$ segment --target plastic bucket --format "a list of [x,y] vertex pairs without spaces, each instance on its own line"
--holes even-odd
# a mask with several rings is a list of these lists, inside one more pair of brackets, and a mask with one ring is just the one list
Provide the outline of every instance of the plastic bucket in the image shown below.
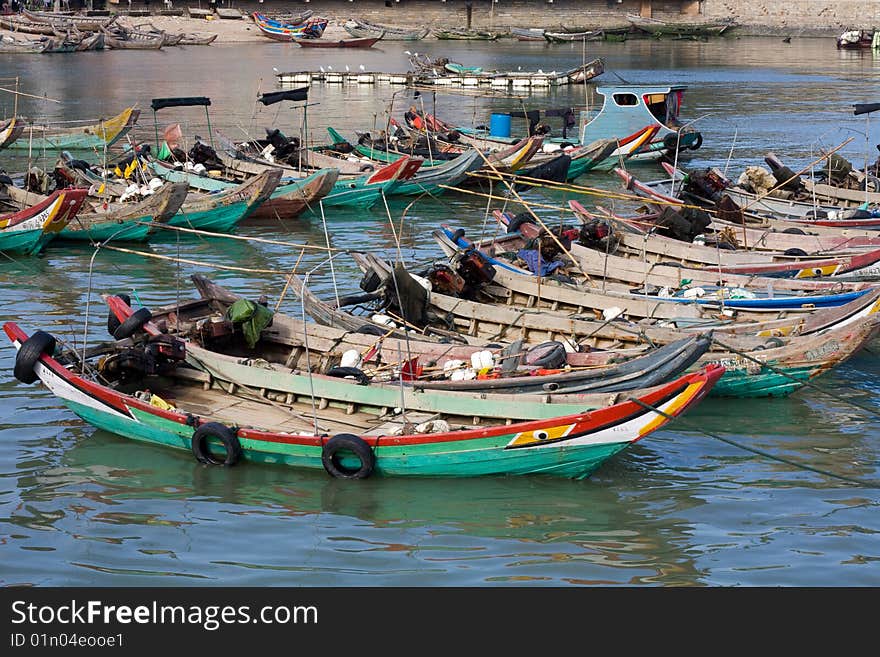
[[511,116],[507,114],[491,114],[490,119],[490,136],[499,137],[510,137],[511,131]]

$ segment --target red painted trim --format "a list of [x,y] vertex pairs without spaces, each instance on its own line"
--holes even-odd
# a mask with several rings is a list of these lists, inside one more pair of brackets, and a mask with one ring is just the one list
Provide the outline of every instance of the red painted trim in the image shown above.
[[[384,437],[369,440],[377,445],[413,445],[471,440],[573,424],[577,425],[572,432],[587,433],[599,430],[603,425],[616,423],[641,413],[645,410],[635,402],[627,401],[617,405],[580,414],[527,422],[439,434]],[[124,395],[74,374],[49,355],[43,354],[40,361],[70,385],[127,415],[129,407],[184,425],[187,423],[187,414],[160,409],[129,395]],[[719,365],[708,365],[697,372],[686,375],[641,398],[647,404],[654,405],[660,400],[693,383],[701,383],[706,393],[724,372],[724,367]],[[315,446],[321,444],[321,437],[268,432],[252,429],[240,429],[240,436],[259,441]],[[13,322],[6,322],[3,329],[11,339],[24,342],[28,336]],[[199,420],[197,424],[210,420]]]
[[367,184],[374,184],[388,182],[397,178],[410,159],[410,156],[405,155],[395,161],[381,168],[370,176],[367,180]]

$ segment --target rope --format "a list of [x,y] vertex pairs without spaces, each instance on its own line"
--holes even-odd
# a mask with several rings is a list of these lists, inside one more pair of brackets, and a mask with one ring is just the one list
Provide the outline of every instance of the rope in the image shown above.
[[120,247],[104,246],[104,249],[137,255],[157,259],[175,262],[180,262],[193,265],[224,270],[251,273],[268,274],[284,276],[288,276],[290,272],[278,270],[250,268],[218,264],[184,258],[176,258],[159,254],[140,251]]
[[712,336],[712,341],[722,348],[760,365],[775,373],[831,397],[836,400],[842,403],[853,406],[875,417],[880,417],[880,411],[843,397],[837,394],[824,389],[808,380],[804,380],[798,379],[784,371],[758,359],[747,353],[724,344]]
[[880,481],[865,480],[835,473],[803,464],[783,457],[776,456],[765,451],[745,445],[701,428],[684,419],[670,415],[658,408],[644,402],[637,398],[630,398],[631,401],[644,408],[652,411],[669,420],[677,420],[692,429],[709,437],[729,445],[799,469],[813,472],[831,478],[837,479],[865,487],[874,488],[880,486]]

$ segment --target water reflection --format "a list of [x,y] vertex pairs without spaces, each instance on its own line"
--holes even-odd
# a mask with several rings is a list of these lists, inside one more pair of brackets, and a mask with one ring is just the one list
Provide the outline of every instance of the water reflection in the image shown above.
[[[338,585],[601,584],[876,585],[878,494],[735,449],[701,434],[702,429],[798,462],[856,478],[877,479],[877,417],[846,404],[846,399],[877,408],[877,353],[865,353],[820,381],[836,398],[803,391],[786,400],[708,400],[679,423],[612,459],[586,483],[536,477],[471,480],[369,480],[354,487],[319,474],[256,465],[218,471],[198,466],[186,454],[140,445],[83,426],[43,388],[19,385],[11,377],[13,351],[0,347],[0,520],[0,584],[177,585],[193,583]],[[835,50],[833,40],[795,38],[784,51],[776,40],[742,38],[699,42],[639,41],[581,45],[429,43],[420,46],[466,64],[498,68],[572,68],[585,56],[606,58],[605,82],[686,82],[684,113],[705,135],[704,147],[690,155],[690,164],[728,166],[732,175],[770,150],[804,162],[823,145],[835,145],[865,125],[848,117],[880,70],[877,57]],[[274,87],[273,67],[284,70],[365,65],[368,70],[404,70],[408,45],[390,43],[371,53],[308,53],[282,43],[190,48],[182,58],[163,52],[87,53],[61,59],[6,57],[3,70],[66,100],[63,106],[27,100],[21,111],[59,121],[111,114],[134,102],[145,110],[153,96],[210,95],[213,126],[234,136],[277,124],[291,132],[303,119],[301,111],[281,107],[254,112],[256,93]],[[132,291],[148,306],[191,296],[188,274],[204,272],[250,298],[265,292],[277,300],[284,280],[270,275],[214,271],[213,263],[290,271],[300,254],[296,247],[171,234],[138,250],[205,263],[182,265],[104,249],[91,261],[91,247],[50,248],[41,257],[0,261],[0,321],[17,320],[27,329],[44,328],[79,345],[89,304],[89,340],[106,338],[102,292]],[[392,199],[369,210],[342,210],[326,215],[330,245],[393,255],[398,245],[407,261],[427,262],[438,254],[429,233],[442,221],[463,226],[473,238],[495,231],[483,198],[447,192],[437,198]],[[313,86],[308,121],[318,139],[329,125],[348,135],[383,124],[382,107],[398,88],[380,85],[353,87]],[[438,92],[437,112],[456,123],[484,122],[490,110],[519,108],[518,98],[478,98]],[[320,213],[283,223],[242,224],[240,235],[325,245]],[[596,103],[589,86],[535,93],[527,101],[533,108]],[[352,289],[360,278],[350,260],[334,261],[342,289]],[[578,181],[592,187],[618,189],[615,177],[598,171]],[[29,164],[26,157],[2,153],[0,166],[19,171]],[[311,278],[320,294],[333,290],[326,266]],[[203,116],[181,115],[191,135],[204,129]],[[152,139],[152,118],[147,110],[135,138]],[[855,140],[843,153],[860,162],[864,141]],[[308,252],[299,271],[316,266],[324,256]],[[553,192],[549,202],[564,207],[572,192]],[[281,309],[299,315],[299,303],[288,296]],[[546,196],[528,190],[523,197],[548,202]],[[878,127],[871,125],[871,143],[878,141]]]

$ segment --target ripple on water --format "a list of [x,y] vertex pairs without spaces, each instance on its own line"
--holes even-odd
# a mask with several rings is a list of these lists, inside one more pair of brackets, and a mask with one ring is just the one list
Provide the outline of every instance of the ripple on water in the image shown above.
[[[804,390],[786,400],[708,400],[674,424],[619,455],[583,483],[544,477],[470,480],[371,480],[355,483],[328,480],[323,474],[252,465],[214,471],[198,465],[185,453],[138,444],[86,427],[41,387],[21,385],[12,378],[13,350],[0,348],[0,585],[430,585],[607,586],[620,585],[878,585],[878,488],[863,488],[752,454],[702,434],[701,430],[798,463],[859,479],[878,479],[878,418],[848,404],[849,400],[876,410],[879,387],[877,351],[858,354],[849,364],[816,381],[834,396]],[[794,164],[807,163],[820,148],[837,145],[865,125],[850,118],[851,103],[862,101],[865,87],[880,80],[880,60],[835,51],[833,39],[796,39],[781,59],[777,41],[745,38],[698,43],[648,40],[590,46],[607,61],[604,82],[687,82],[683,115],[705,134],[704,147],[688,156],[690,166],[727,166],[733,176],[771,149]],[[192,295],[187,276],[206,272],[245,296],[280,295],[280,284],[266,275],[215,271],[210,264],[290,271],[300,251],[285,245],[169,235],[137,250],[197,260],[210,266],[171,267],[162,261],[104,249],[90,268],[91,248],[50,248],[41,257],[0,262],[0,321],[16,320],[27,330],[43,328],[81,349],[87,312],[89,343],[106,339],[106,312],[97,292],[127,292],[143,305],[154,306]],[[236,135],[239,125],[258,131],[277,122],[275,110],[253,116],[253,96],[241,92],[273,67],[290,67],[289,51],[280,44],[241,45],[188,50],[169,81],[164,53],[144,53],[136,59],[109,52],[98,58],[70,58],[61,68],[53,58],[12,58],[8,74],[40,81],[40,93],[73,101],[60,109],[22,100],[21,112],[53,119],[106,115],[134,102],[145,108],[153,96],[191,95],[193,78],[213,101],[215,127]],[[430,232],[441,220],[463,226],[470,238],[494,234],[498,227],[485,220],[485,199],[448,193],[436,198],[393,200],[368,211],[339,211],[327,214],[330,244],[394,255],[397,240],[407,262],[429,263],[437,254]],[[321,109],[308,115],[316,135],[330,124],[349,136],[378,122],[391,90],[383,87],[333,89],[316,86],[309,96]],[[547,68],[547,46],[506,43],[486,45],[448,42],[447,55],[464,63],[494,67]],[[519,99],[449,96],[437,93],[437,114],[462,125],[520,107]],[[282,224],[242,225],[239,235],[326,244],[320,219],[303,217]],[[590,86],[531,95],[526,102],[537,108],[592,105],[599,100]],[[320,294],[333,294],[333,278],[317,253],[307,253],[300,266]],[[396,70],[404,66],[403,44],[387,44],[380,52],[359,54],[370,69]],[[298,68],[344,63],[345,53],[298,53]],[[582,48],[562,46],[552,51],[559,69],[580,64]],[[360,278],[352,262],[334,260],[336,276],[351,290]],[[192,112],[167,116],[191,135],[206,128]],[[578,181],[596,188],[618,190],[616,178],[598,172]],[[27,161],[3,151],[0,167],[24,171]],[[864,141],[859,137],[842,152],[861,162]],[[299,302],[288,295],[281,309],[299,316]],[[152,125],[135,129],[133,139],[150,139]],[[33,163],[50,168],[55,157],[36,156]],[[554,193],[552,202],[564,206],[571,193]],[[555,220],[557,211],[542,207],[538,214]],[[870,144],[877,143],[880,130],[873,121]],[[658,175],[652,167],[639,167],[639,175]]]

